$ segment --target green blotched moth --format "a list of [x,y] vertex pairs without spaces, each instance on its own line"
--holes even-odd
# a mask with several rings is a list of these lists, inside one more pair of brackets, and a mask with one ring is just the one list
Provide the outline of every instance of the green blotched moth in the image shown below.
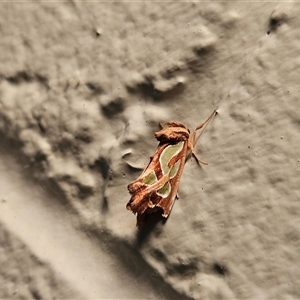
[[148,165],[137,179],[128,185],[128,190],[132,197],[125,207],[137,215],[137,226],[141,227],[144,222],[146,214],[162,209],[162,216],[167,218],[170,213],[177,195],[180,180],[185,162],[191,153],[198,163],[206,164],[198,159],[194,149],[196,141],[196,131],[200,129],[212,119],[217,112],[214,110],[207,120],[198,126],[192,134],[186,126],[180,123],[174,122],[169,122],[159,131],[154,134],[159,143],[157,148]]

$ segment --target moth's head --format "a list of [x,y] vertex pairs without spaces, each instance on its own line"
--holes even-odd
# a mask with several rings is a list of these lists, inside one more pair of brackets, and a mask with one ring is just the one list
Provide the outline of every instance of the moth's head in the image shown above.
[[189,129],[184,125],[180,123],[172,122],[168,122],[165,127],[164,127],[159,131],[155,132],[155,136],[158,141],[163,142],[174,142],[185,141],[189,139],[190,133]]

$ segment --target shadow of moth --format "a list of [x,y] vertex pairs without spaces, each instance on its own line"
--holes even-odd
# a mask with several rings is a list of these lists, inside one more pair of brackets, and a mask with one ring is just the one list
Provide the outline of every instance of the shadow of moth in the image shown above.
[[154,134],[159,143],[157,148],[148,165],[137,179],[128,185],[128,188],[131,198],[125,207],[137,215],[137,227],[141,227],[144,223],[145,217],[148,213],[152,213],[161,209],[163,217],[167,218],[170,213],[177,195],[180,180],[186,160],[192,155],[198,163],[206,164],[197,158],[194,147],[196,143],[196,132],[207,124],[217,113],[215,109],[210,116],[191,133],[189,129],[183,124],[175,122],[169,122],[159,131]]

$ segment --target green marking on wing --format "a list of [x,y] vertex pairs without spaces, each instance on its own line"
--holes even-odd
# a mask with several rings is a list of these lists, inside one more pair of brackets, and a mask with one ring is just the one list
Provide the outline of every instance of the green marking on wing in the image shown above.
[[180,164],[181,160],[180,158],[172,167],[170,170],[169,175],[170,178],[174,178],[176,175],[179,169]]
[[169,182],[166,182],[163,187],[158,190],[157,189],[157,194],[162,197],[164,198],[168,197],[171,191],[171,186]]
[[158,181],[155,173],[154,170],[153,171],[148,174],[148,175],[143,178],[142,182],[147,185],[152,185]]
[[180,142],[174,145],[167,146],[162,152],[160,156],[160,163],[162,171],[163,174],[167,174],[170,170],[168,164],[172,158],[176,155],[182,150],[184,143],[183,141]]

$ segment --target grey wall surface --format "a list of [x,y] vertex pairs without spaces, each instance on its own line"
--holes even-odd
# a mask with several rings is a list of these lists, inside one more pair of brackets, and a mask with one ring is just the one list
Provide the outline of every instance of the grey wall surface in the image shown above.
[[[300,243],[300,142],[299,73],[300,57],[300,3],[199,2],[187,3],[124,3],[70,2],[52,2],[0,3],[0,177],[0,245],[1,255],[0,298],[13,299],[86,298],[145,299],[300,299],[299,279]],[[143,171],[158,144],[153,135],[160,122],[175,121],[183,123],[192,130],[207,118],[215,108],[218,112],[198,141],[195,152],[209,165],[198,166],[192,158],[186,163],[179,189],[179,196],[167,221],[150,216],[147,224],[138,231],[135,216],[124,208],[130,197],[126,187]]]

